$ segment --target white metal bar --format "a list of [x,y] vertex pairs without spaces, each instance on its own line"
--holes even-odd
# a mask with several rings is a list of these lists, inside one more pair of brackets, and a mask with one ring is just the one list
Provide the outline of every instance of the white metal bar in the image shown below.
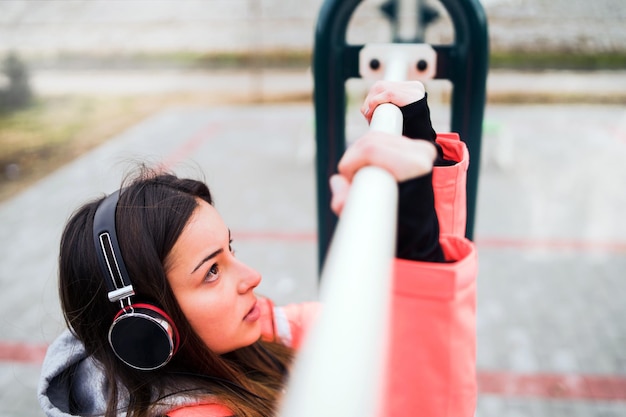
[[[378,414],[383,386],[391,283],[391,269],[395,248],[398,194],[396,181],[390,173],[379,167],[366,167],[359,170],[353,180],[348,198],[334,234],[323,271],[320,299],[324,305],[320,318],[311,330],[294,366],[287,393],[281,408],[280,417],[373,417]],[[376,107],[369,129],[398,134],[402,134],[402,115],[398,107],[388,103]],[[407,68],[403,59],[388,65],[389,78],[400,79]]]
[[398,36],[402,41],[413,41],[416,37],[417,33],[418,13],[420,12],[419,7],[419,1],[415,0],[401,0],[396,3],[399,10],[397,14]]
[[384,103],[375,108],[370,125],[370,130],[386,132],[387,133],[398,134],[398,135],[402,133],[403,119],[402,113],[398,107],[390,103]]

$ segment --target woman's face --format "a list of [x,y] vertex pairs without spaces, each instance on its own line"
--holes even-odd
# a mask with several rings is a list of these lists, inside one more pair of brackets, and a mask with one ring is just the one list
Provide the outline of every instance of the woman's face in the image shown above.
[[166,260],[166,271],[168,280],[181,309],[194,330],[211,350],[218,354],[223,354],[256,342],[261,335],[260,312],[253,289],[262,281],[260,274],[238,260],[231,248],[230,232],[214,207],[201,199],[198,205]]

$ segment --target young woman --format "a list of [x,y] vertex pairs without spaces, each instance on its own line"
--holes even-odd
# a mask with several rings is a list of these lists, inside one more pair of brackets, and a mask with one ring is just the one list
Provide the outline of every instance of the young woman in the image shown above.
[[[128,180],[118,192],[80,207],[67,223],[60,245],[59,285],[62,309],[69,329],[50,346],[42,370],[39,392],[40,403],[48,416],[91,415],[168,416],[274,416],[302,336],[319,309],[315,302],[279,307],[253,293],[262,276],[235,256],[228,227],[212,204],[212,195],[204,183],[144,169],[136,178]],[[474,248],[464,237],[464,175],[467,168],[467,150],[454,136],[437,136],[432,129],[424,89],[420,82],[378,83],[372,87],[361,110],[369,121],[376,106],[389,101],[401,107],[405,119],[403,136],[369,132],[348,148],[330,182],[333,193],[332,209],[340,215],[353,175],[363,166],[374,165],[388,170],[400,184],[400,198],[391,339],[390,381],[386,394],[385,414],[472,415],[475,395],[474,366],[474,284],[476,265]],[[144,342],[141,325],[157,329]]]

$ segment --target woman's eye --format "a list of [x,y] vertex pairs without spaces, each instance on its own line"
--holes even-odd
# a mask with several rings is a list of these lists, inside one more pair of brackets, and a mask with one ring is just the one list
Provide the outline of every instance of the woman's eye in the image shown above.
[[235,254],[235,250],[232,246],[232,239],[229,243],[229,249],[230,253],[234,255]]
[[217,280],[219,272],[219,268],[217,263],[216,263],[211,266],[205,277],[204,282],[213,282]]

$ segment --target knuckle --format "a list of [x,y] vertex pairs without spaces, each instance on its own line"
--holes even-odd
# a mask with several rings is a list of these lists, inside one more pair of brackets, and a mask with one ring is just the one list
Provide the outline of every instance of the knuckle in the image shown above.
[[381,97],[382,98],[381,102],[393,102],[394,96],[394,95],[393,91],[389,90],[386,90],[382,92]]
[[364,137],[362,141],[360,141],[358,150],[361,156],[367,161],[371,161],[376,155],[379,150],[377,146],[377,140],[374,138],[368,136]]
[[383,80],[376,80],[371,89],[372,91],[377,92],[381,92],[385,90],[386,88],[386,82]]

